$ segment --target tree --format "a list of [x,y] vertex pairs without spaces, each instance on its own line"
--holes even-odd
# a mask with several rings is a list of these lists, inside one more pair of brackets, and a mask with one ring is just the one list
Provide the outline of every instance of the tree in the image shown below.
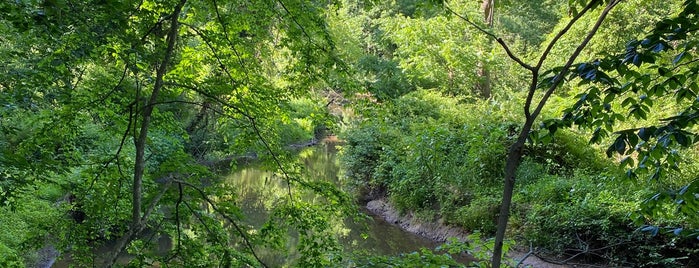
[[[118,243],[105,265],[112,266],[122,250],[135,247],[141,255],[148,241],[140,235],[147,228],[176,238],[176,247],[160,261],[184,264],[195,261],[216,264],[266,266],[256,253],[256,244],[264,244],[251,237],[230,194],[225,194],[225,185],[207,186],[214,175],[195,149],[199,141],[190,136],[206,126],[201,118],[212,117],[216,130],[223,133],[217,149],[233,153],[257,150],[270,166],[282,173],[288,185],[288,201],[271,222],[278,222],[280,217],[304,217],[312,213],[318,216],[314,222],[284,221],[276,226],[313,230],[302,234],[306,241],[321,237],[316,243],[304,248],[303,259],[311,265],[327,261],[323,254],[332,250],[333,238],[322,223],[333,215],[333,210],[349,204],[341,192],[321,183],[314,183],[291,172],[291,163],[280,150],[283,145],[274,131],[279,119],[291,113],[286,107],[293,96],[305,96],[311,87],[321,86],[334,70],[333,47],[322,20],[324,3],[307,1],[124,1],[119,3],[46,1],[41,3],[8,2],[0,4],[0,9],[8,16],[1,19],[2,39],[15,40],[4,45],[1,51],[9,59],[7,68],[1,69],[0,99],[9,104],[3,107],[3,142],[11,141],[7,149],[3,148],[2,166],[13,172],[2,172],[2,204],[12,204],[14,197],[38,185],[56,185],[76,197],[69,202],[79,204],[87,215],[84,223],[64,232],[73,232],[69,244],[82,246],[89,253],[89,242],[116,238]],[[321,208],[295,199],[292,186],[324,195],[340,206]],[[6,128],[5,122],[22,122],[21,114],[37,112],[36,127]],[[21,132],[30,131],[29,139],[10,138]],[[202,233],[193,237],[182,236],[185,229]],[[78,246],[73,247],[76,259],[83,257]],[[210,255],[205,257],[196,249],[205,248]]]
[[[478,73],[480,80],[476,86],[480,92],[482,98],[490,98],[491,94],[491,76],[489,71],[484,63],[480,61],[478,68]],[[484,20],[488,28],[492,30],[493,24],[495,5],[495,0],[483,0],[482,7],[483,12],[484,16]],[[493,44],[491,43],[489,46]]]
[[[509,149],[506,162],[502,204],[500,210],[493,254],[492,267],[500,267],[503,243],[509,217],[511,203],[516,179],[515,175],[524,154],[524,146],[529,137],[535,122],[549,98],[560,85],[581,52],[596,33],[609,13],[620,1],[611,0],[606,3],[596,0],[592,0],[585,5],[549,43],[542,52],[535,65],[530,65],[526,63],[513,53],[503,40],[488,32],[465,17],[462,17],[465,21],[487,34],[502,46],[512,60],[531,73],[527,97],[524,106],[525,121],[521,127],[516,140]],[[540,81],[541,69],[548,56],[556,43],[579,19],[591,10],[600,6],[604,6],[595,23],[587,34],[567,60],[564,67],[554,72],[555,76],[547,81]],[[538,90],[542,89],[543,84],[544,94],[536,102],[534,99]]]
[[[676,147],[689,147],[697,142],[696,134],[690,131],[698,118],[694,102],[685,102],[696,97],[696,83],[687,78],[696,76],[694,49],[696,43],[691,36],[697,29],[697,13],[699,9],[695,1],[685,1],[681,12],[674,17],[659,21],[652,32],[638,41],[632,41],[627,44],[625,52],[583,63],[575,63],[576,59],[595,34],[609,13],[621,1],[591,1],[578,12],[574,12],[573,18],[549,43],[536,65],[532,66],[525,63],[512,53],[503,40],[491,35],[508,53],[511,59],[533,74],[524,108],[525,120],[517,140],[509,150],[505,171],[505,185],[496,238],[495,250],[492,261],[494,267],[499,267],[502,242],[509,215],[509,206],[515,181],[514,174],[521,160],[523,146],[528,139],[536,139],[541,136],[534,131],[533,124],[549,97],[563,82],[581,79],[580,85],[590,85],[586,91],[578,95],[579,100],[565,112],[561,119],[544,120],[541,126],[552,135],[558,128],[577,126],[593,130],[591,143],[600,142],[611,133],[618,123],[631,117],[646,120],[652,108],[659,100],[668,100],[670,95],[674,95],[675,101],[681,108],[678,115],[660,119],[653,125],[626,129],[615,132],[615,138],[607,151],[608,156],[617,153],[623,156],[622,165],[633,167],[626,174],[635,178],[639,172],[650,171],[650,179],[658,180],[667,170],[679,170],[680,157],[677,152]],[[599,14],[594,25],[582,41],[570,55],[564,65],[539,74],[540,68],[556,43],[582,15],[604,4],[604,8]],[[652,214],[660,208],[654,204],[661,200],[676,202],[679,212],[686,215],[694,221],[698,202],[696,196],[698,182],[695,180],[676,191],[658,194],[651,198],[645,213]],[[670,233],[695,235],[698,232],[671,227]],[[533,107],[535,92],[540,89],[546,90]],[[659,227],[649,226],[642,229],[657,234]]]

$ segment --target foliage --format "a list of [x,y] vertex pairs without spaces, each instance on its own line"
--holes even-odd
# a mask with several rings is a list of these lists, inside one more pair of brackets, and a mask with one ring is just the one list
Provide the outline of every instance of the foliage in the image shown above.
[[[686,1],[679,15],[657,22],[652,31],[641,40],[627,42],[624,53],[611,55],[594,61],[577,64],[569,79],[580,79],[579,84],[586,85],[587,89],[575,97],[579,100],[565,112],[562,119],[552,123],[567,126],[574,125],[593,130],[591,142],[601,142],[612,135],[606,155],[620,154],[622,166],[629,167],[627,175],[633,178],[646,173],[653,182],[667,178],[678,177],[682,160],[682,149],[694,145],[695,92],[696,84],[689,78],[695,75],[692,51],[695,44],[693,34],[696,30],[697,5],[692,1]],[[692,196],[695,180],[689,178],[679,190],[657,195],[651,199],[677,202],[679,214],[688,216],[688,227],[696,226],[696,216],[697,198]],[[652,213],[662,207],[651,205],[644,211]],[[669,102],[675,106],[662,105]],[[671,179],[667,181],[683,181]]]
[[[36,260],[35,251],[47,243],[72,254],[75,265],[110,265],[123,249],[134,256],[129,265],[220,266],[265,266],[257,251],[284,255],[297,248],[296,266],[330,266],[347,262],[336,239],[336,224],[356,212],[349,197],[330,183],[321,181],[300,168],[289,147],[314,141],[336,128],[327,106],[335,101],[360,110],[361,115],[343,136],[347,142],[342,160],[360,195],[372,198],[386,195],[399,209],[487,234],[493,233],[499,206],[501,177],[515,174],[522,188],[516,195],[514,230],[551,254],[586,260],[602,255],[606,264],[640,266],[693,265],[698,228],[697,131],[696,36],[699,5],[694,1],[626,1],[614,10],[577,62],[561,68],[577,46],[577,39],[587,33],[593,16],[584,16],[568,30],[568,18],[587,12],[580,7],[589,3],[591,15],[607,14],[598,8],[614,1],[531,2],[497,1],[495,25],[482,28],[480,1],[246,1],[5,1],[0,4],[0,145],[0,230],[0,266],[26,266]],[[258,158],[283,186],[265,226],[246,226],[238,194],[212,171],[214,166],[235,166],[240,158]],[[444,245],[449,254],[421,251],[399,257],[370,256],[357,261],[356,265],[402,266],[459,265],[448,255],[466,251],[485,259],[492,240],[475,239],[473,245]],[[618,170],[601,157],[599,147],[585,143],[589,134],[593,143],[608,144],[607,156],[618,155],[630,178],[648,176],[651,180],[619,180]],[[548,100],[576,96],[573,102],[561,101],[543,110],[541,124],[535,124],[541,110],[530,111],[532,99]],[[149,235],[174,239],[174,248],[159,253]],[[92,250],[115,240],[115,249],[102,260]],[[519,155],[514,168],[505,170],[509,146]],[[478,98],[477,91],[484,81],[493,86],[487,100]],[[523,64],[536,56],[536,47],[547,51],[536,66]],[[325,91],[346,93],[337,100],[318,97]],[[569,33],[559,40],[555,34],[564,29]],[[514,112],[526,106],[524,118]],[[556,42],[556,49],[545,48],[549,41]],[[507,43],[506,52],[495,45]],[[577,125],[579,130],[560,130]]]
[[637,211],[640,205],[639,199],[649,190],[643,190],[629,182],[619,185],[612,174],[594,174],[578,173],[572,178],[559,177],[550,175],[535,183],[527,185],[517,194],[516,198],[520,214],[523,218],[521,228],[525,239],[545,249],[546,253],[559,256],[565,259],[586,262],[596,262],[604,265],[617,266],[654,266],[663,261],[668,265],[679,265],[693,257],[696,253],[691,252],[691,241],[666,237],[652,237],[642,232],[629,218],[629,211]]
[[[2,2],[0,8],[5,15],[0,20],[0,54],[7,64],[0,71],[0,145],[0,168],[2,210],[16,209],[18,219],[35,212],[20,205],[37,188],[48,187],[58,189],[59,196],[47,202],[54,202],[66,194],[73,214],[80,213],[74,228],[57,230],[51,242],[63,251],[70,251],[76,265],[99,263],[108,267],[124,248],[134,255],[133,265],[144,265],[153,261],[185,266],[242,265],[259,265],[254,245],[262,243],[248,234],[248,228],[239,225],[241,215],[234,196],[227,193],[203,160],[217,152],[225,156],[257,151],[272,170],[289,171],[293,165],[282,149],[287,143],[309,140],[333,123],[319,100],[308,89],[325,87],[336,69],[332,42],[323,21],[324,3],[303,1],[255,1],[244,4],[234,1],[184,1],[103,2],[28,1]],[[2,245],[8,261],[23,257],[42,245],[17,238],[13,245],[3,238]],[[163,254],[150,250],[155,243],[144,235],[146,231],[172,238],[176,246]],[[325,244],[301,242],[307,250],[302,252],[307,260],[314,259],[335,236],[324,234]],[[91,250],[110,240],[116,241],[115,249],[106,257],[96,259]],[[65,217],[65,209],[44,207],[34,209],[55,220]],[[47,235],[48,227],[34,224],[25,230],[42,240]],[[300,178],[285,176],[285,180],[296,188],[311,187]],[[317,195],[334,195],[333,187],[315,187]],[[325,212],[344,207],[337,199],[332,206],[323,207]],[[291,227],[318,233],[312,226],[299,224]],[[315,222],[322,223],[337,214],[319,215]],[[3,228],[19,238],[22,233]],[[299,217],[306,217],[312,214],[293,214]]]
[[[438,217],[471,230],[480,230],[485,233],[493,233],[498,206],[498,180],[502,175],[505,150],[513,140],[514,124],[507,107],[482,104],[461,104],[432,91],[415,91],[371,112],[375,114],[368,117],[344,134],[347,142],[343,152],[343,162],[347,170],[347,175],[357,180],[359,186],[368,187],[358,189],[360,194],[387,194],[398,208],[405,210],[422,211],[434,211]],[[523,167],[519,172],[522,183],[528,184],[543,180],[542,175],[561,176],[573,176],[577,170],[601,171],[612,168],[609,164],[604,163],[600,154],[592,149],[585,147],[581,140],[571,135],[561,135],[549,146],[534,146],[526,148],[531,164]]]
[[13,208],[5,206],[0,209],[3,216],[0,220],[0,226],[4,226],[0,231],[0,264],[4,267],[24,267],[32,265],[38,261],[41,256],[37,256],[33,254],[26,254],[26,252],[36,248],[43,247],[48,237],[53,235],[62,233],[68,226],[67,218],[63,213],[67,212],[68,206],[64,203],[54,203],[52,199],[56,197],[50,194],[51,190],[45,187],[37,190],[38,195],[36,197],[28,194],[21,194],[17,200],[21,202]]

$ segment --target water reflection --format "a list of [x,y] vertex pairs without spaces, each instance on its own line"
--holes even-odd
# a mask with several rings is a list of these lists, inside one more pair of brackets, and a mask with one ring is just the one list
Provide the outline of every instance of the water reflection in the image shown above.
[[[345,252],[367,251],[374,254],[395,255],[417,251],[422,247],[433,248],[436,243],[413,234],[406,232],[394,225],[387,223],[378,217],[372,216],[366,221],[358,223],[348,218],[336,228]],[[287,197],[287,184],[274,173],[262,170],[259,166],[250,166],[238,170],[227,177],[226,181],[234,185],[233,189],[237,189],[239,204],[246,216],[247,223],[258,227],[262,225],[268,217],[268,213],[277,202],[283,202]],[[298,161],[304,167],[303,174],[309,178],[333,182],[339,186],[343,187],[343,174],[339,164],[335,143],[322,143],[317,146],[306,148],[298,153]],[[282,265],[288,257],[280,256],[269,256],[273,252],[265,252],[266,258],[272,266]]]

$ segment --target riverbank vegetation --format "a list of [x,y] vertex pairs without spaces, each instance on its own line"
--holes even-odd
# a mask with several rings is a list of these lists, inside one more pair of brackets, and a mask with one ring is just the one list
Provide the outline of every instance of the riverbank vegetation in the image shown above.
[[[696,148],[697,96],[696,32],[699,28],[699,7],[695,1],[547,1],[218,1],[8,1],[0,3],[0,200],[0,267],[49,266],[57,261],[77,266],[265,267],[283,265],[303,267],[356,266],[394,267],[457,264],[452,256],[468,252],[479,259],[469,265],[487,267],[499,263],[503,235],[523,249],[556,263],[643,267],[690,267],[699,265],[699,155]],[[465,244],[452,241],[436,252],[425,250],[397,257],[345,252],[339,243],[343,221],[364,219],[355,204],[383,197],[401,212],[462,228],[479,238]],[[276,180],[280,185],[262,223],[246,224],[241,198],[222,177],[252,161],[271,173],[259,181]],[[318,173],[305,171],[295,154],[331,133],[344,140],[341,159],[344,177],[338,182],[318,178]],[[266,256],[290,256],[289,264],[265,262]],[[160,239],[171,241],[167,247],[158,247]]]

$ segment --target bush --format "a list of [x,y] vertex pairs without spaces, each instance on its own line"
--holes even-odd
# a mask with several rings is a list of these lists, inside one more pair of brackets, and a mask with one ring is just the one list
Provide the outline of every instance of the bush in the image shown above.
[[348,176],[358,181],[361,186],[370,188],[362,193],[378,192],[383,193],[387,191],[395,205],[400,209],[408,210],[435,209],[443,215],[453,214],[458,206],[470,203],[469,197],[483,188],[497,185],[502,173],[506,151],[512,139],[510,134],[513,123],[507,112],[488,104],[464,104],[431,91],[420,90],[406,95],[375,110],[343,134],[347,143],[343,151],[343,160]]
[[671,255],[676,253],[663,252],[665,248],[672,245],[667,237],[651,237],[644,233],[640,233],[629,216],[630,212],[638,210],[639,204],[638,187],[631,184],[624,185],[618,181],[611,183],[611,177],[605,174],[597,175],[577,173],[569,177],[563,177],[555,175],[547,175],[535,182],[522,188],[516,197],[520,214],[523,219],[522,233],[525,239],[542,248],[549,254],[564,258],[572,258],[577,261],[614,266],[639,266],[678,265],[680,260]]
[[[420,90],[379,106],[343,134],[347,144],[342,152],[342,158],[349,177],[355,181],[362,194],[386,194],[399,210],[415,212],[432,220],[435,215],[448,223],[489,234],[494,233],[499,207],[504,163],[508,147],[518,133],[516,120],[510,114],[507,104],[485,103],[463,103],[431,91]],[[639,232],[628,214],[639,209],[640,203],[647,195],[652,184],[639,184],[621,180],[623,172],[578,134],[572,131],[559,131],[551,142],[545,144],[527,145],[525,157],[517,172],[517,191],[514,201],[510,229],[550,254],[567,258],[573,256],[578,260],[592,262],[600,260],[606,265],[633,266],[656,266],[682,263],[682,256],[696,256],[697,250],[692,251],[693,242],[665,237],[649,237]],[[679,219],[673,224],[682,225]]]
[[454,217],[453,222],[457,223],[464,228],[471,231],[477,230],[484,234],[491,235],[495,233],[497,224],[497,219],[499,212],[501,197],[494,195],[486,195],[475,198],[470,204],[457,208]]

